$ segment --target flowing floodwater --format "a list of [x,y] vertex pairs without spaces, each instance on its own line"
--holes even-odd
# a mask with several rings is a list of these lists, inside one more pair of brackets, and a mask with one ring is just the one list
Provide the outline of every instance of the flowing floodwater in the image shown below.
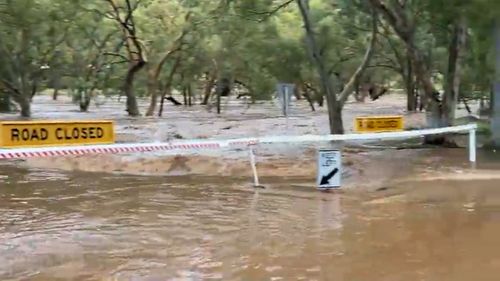
[[273,184],[264,190],[254,190],[246,182],[227,178],[186,177],[182,178],[147,177],[24,169],[5,164],[0,169],[0,280],[350,280],[497,280],[500,275],[500,181],[494,178],[474,181],[456,181],[444,180],[410,181],[375,192],[349,191],[326,193],[317,192],[312,186],[296,186],[289,182]]
[[[336,280],[340,281],[459,280],[498,280],[500,275],[500,168],[498,156],[491,152],[480,154],[477,170],[471,170],[464,150],[396,150],[366,151],[366,148],[345,150],[345,190],[323,194],[313,188],[316,147],[279,149],[273,146],[257,149],[259,171],[267,188],[255,190],[249,184],[250,176],[246,150],[215,161],[222,154],[178,157],[170,161],[157,155],[94,156],[71,158],[40,159],[18,162],[0,162],[0,280]],[[221,117],[198,107],[188,109],[167,107],[166,118],[123,119],[123,102],[109,102],[83,118],[114,118],[117,123],[117,141],[122,142],[166,141],[178,138],[227,138],[272,135],[326,134],[329,130],[325,108],[311,114],[306,103],[294,108],[288,124],[280,115],[279,108],[271,103],[248,107],[229,103]],[[348,104],[345,111],[346,128],[352,128],[353,117],[368,114],[404,114],[405,97],[382,97],[384,103]],[[75,106],[66,100],[53,101],[47,96],[36,96],[34,106],[35,117],[45,119],[82,119],[82,113],[74,112]],[[423,114],[413,114],[404,121],[417,128],[425,119]],[[142,174],[137,176],[117,175],[121,172]],[[108,173],[87,173],[82,171],[95,171]],[[14,119],[13,115],[0,117]]]

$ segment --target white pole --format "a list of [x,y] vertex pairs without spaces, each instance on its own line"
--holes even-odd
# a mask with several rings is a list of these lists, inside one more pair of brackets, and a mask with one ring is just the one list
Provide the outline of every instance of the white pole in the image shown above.
[[287,85],[284,89],[284,113],[287,118],[288,118],[288,104],[289,96],[288,87]]
[[476,142],[476,131],[477,130],[473,129],[469,131],[469,158],[470,162],[475,163],[477,159],[476,151],[477,147]]
[[254,187],[258,187],[260,186],[258,174],[256,165],[256,161],[253,149],[251,146],[249,151],[250,159],[250,160],[252,168],[254,179]]
[[289,116],[288,118],[289,112],[289,90],[288,86],[285,86],[284,89],[284,113],[286,120],[286,131],[285,135],[287,135],[289,131]]

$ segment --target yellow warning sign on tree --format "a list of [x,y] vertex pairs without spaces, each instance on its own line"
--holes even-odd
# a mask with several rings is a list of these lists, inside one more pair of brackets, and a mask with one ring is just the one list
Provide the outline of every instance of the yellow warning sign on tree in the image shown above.
[[355,131],[360,133],[377,132],[381,132],[400,131],[404,130],[404,121],[402,116],[371,116],[369,117],[357,117],[355,121]]
[[114,129],[114,125],[112,121],[4,121],[0,123],[0,147],[4,148],[25,147],[52,146],[72,145],[95,144],[107,144],[114,143],[115,139]]

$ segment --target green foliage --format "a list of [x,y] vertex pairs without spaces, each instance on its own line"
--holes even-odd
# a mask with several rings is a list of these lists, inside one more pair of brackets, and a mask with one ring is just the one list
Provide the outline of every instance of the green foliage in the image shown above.
[[0,92],[0,112],[10,112],[11,110],[10,98],[9,97],[6,93],[2,92]]
[[[294,0],[284,6],[285,0],[239,0],[217,1],[175,0],[142,0],[134,11],[138,38],[146,51],[147,71],[140,72],[136,78],[136,95],[147,96],[148,75],[170,51],[178,48],[166,61],[159,74],[160,85],[164,85],[177,58],[180,62],[171,87],[178,89],[187,84],[196,85],[195,90],[201,95],[207,73],[216,73],[216,77],[229,77],[242,82],[255,99],[273,98],[276,82],[307,83],[319,89],[319,79],[312,65],[304,40],[302,19]],[[107,0],[0,0],[0,55],[2,59],[0,66],[1,92],[8,93],[17,101],[22,97],[31,96],[31,90],[35,84],[40,92],[44,87],[57,85],[77,91],[106,90],[105,92],[120,93],[129,65],[120,27],[112,18]],[[468,51],[464,67],[462,95],[489,91],[492,78],[491,30],[493,20],[499,16],[500,4],[487,0],[427,0],[423,1],[406,1],[405,11],[415,22],[415,37],[419,48],[426,50],[426,59],[438,83],[446,72],[450,25],[459,13],[465,14],[469,23]],[[370,34],[371,12],[369,1],[357,0],[310,0],[310,8],[319,44],[331,74],[338,73],[343,81],[350,76],[362,60]],[[385,26],[380,30],[381,35],[375,56],[365,76],[367,81],[403,85],[402,74],[407,63],[405,47],[391,29]],[[123,7],[125,0],[115,1]]]

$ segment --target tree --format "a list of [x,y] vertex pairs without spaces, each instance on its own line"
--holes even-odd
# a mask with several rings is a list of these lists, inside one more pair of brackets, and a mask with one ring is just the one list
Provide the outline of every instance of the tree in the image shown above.
[[[305,97],[313,111],[326,100],[332,132],[343,133],[342,109],[353,91],[360,102],[369,91],[374,99],[393,88],[400,87],[407,90],[407,110],[415,111],[418,95],[424,102],[430,115],[429,126],[453,125],[457,103],[480,97],[488,100],[494,78],[491,48],[493,41],[490,35],[499,5],[490,1],[435,0],[413,1],[375,0],[232,0],[210,1],[178,0],[165,1],[147,0],[53,0],[0,0],[0,54],[4,59],[0,65],[0,87],[3,96],[19,105],[23,117],[31,114],[30,102],[34,95],[48,88],[55,99],[61,88],[72,92],[82,111],[89,110],[92,98],[98,94],[110,95],[122,93],[127,97],[127,110],[131,116],[139,116],[137,97],[146,97],[151,100],[146,115],[162,114],[165,109],[165,99],[173,100],[177,94],[184,93],[187,104],[194,104],[197,96],[202,96],[199,102],[209,109],[216,104],[219,113],[224,109],[221,103],[229,95],[249,96],[252,101],[273,99],[278,81],[296,84],[296,98]],[[377,23],[375,14],[381,15]],[[156,112],[160,101],[160,112]]]
[[[157,64],[149,71],[148,75],[148,90],[151,97],[151,102],[148,110],[145,116],[153,116],[155,112],[158,101],[159,85],[159,80],[161,72],[165,64],[176,55],[176,53],[180,52],[183,47],[185,43],[184,40],[190,29],[189,27],[185,27],[180,34],[173,44],[162,56]],[[178,57],[172,71],[168,82],[166,86],[171,87],[173,76],[175,73],[180,62],[180,57]],[[184,18],[185,23],[189,21],[191,16],[191,12],[187,12]],[[165,96],[162,94],[162,104],[163,106]]]
[[[463,59],[463,55],[467,33],[467,28],[464,17],[459,11],[453,15],[457,19],[451,24],[453,27],[453,38],[450,42],[449,51],[449,58],[446,88],[443,101],[440,100],[439,93],[432,80],[432,70],[429,65],[425,63],[425,51],[416,45],[415,36],[418,27],[414,18],[411,18],[408,12],[410,4],[397,4],[389,5],[381,0],[370,0],[371,4],[382,14],[387,22],[399,37],[405,44],[412,62],[411,65],[415,66],[415,73],[424,90],[427,108],[431,113],[430,126],[435,127],[452,124],[454,120],[456,106],[460,85],[460,65]],[[432,6],[427,6],[423,7],[416,7],[422,9],[427,8],[432,16]],[[445,21],[445,25],[449,24]]]
[[21,107],[21,117],[31,117],[31,99],[37,92],[46,72],[56,57],[58,48],[65,41],[75,10],[73,4],[63,0],[47,1],[24,0],[14,1],[2,0],[0,4],[0,55],[3,59],[0,65],[0,88]]
[[297,0],[297,3],[304,22],[304,27],[306,34],[306,41],[313,61],[320,77],[322,90],[326,93],[329,115],[330,130],[332,134],[343,134],[344,130],[342,118],[342,108],[349,97],[352,93],[354,86],[366,69],[374,51],[374,48],[377,36],[377,18],[374,12],[372,16],[372,30],[371,39],[362,62],[348,81],[339,94],[337,94],[337,90],[339,87],[334,85],[330,75],[327,71],[327,67],[321,51],[318,45],[311,19],[310,13],[309,0]]
[[147,63],[144,47],[137,34],[137,29],[134,14],[139,6],[141,0],[137,0],[134,4],[131,0],[126,0],[123,6],[118,3],[119,0],[106,0],[109,4],[112,10],[106,15],[110,18],[116,21],[122,31],[124,44],[127,50],[128,68],[123,87],[124,94],[127,98],[127,106],[126,110],[130,116],[134,116],[135,117],[140,115],[136,97],[133,90],[135,76]]

